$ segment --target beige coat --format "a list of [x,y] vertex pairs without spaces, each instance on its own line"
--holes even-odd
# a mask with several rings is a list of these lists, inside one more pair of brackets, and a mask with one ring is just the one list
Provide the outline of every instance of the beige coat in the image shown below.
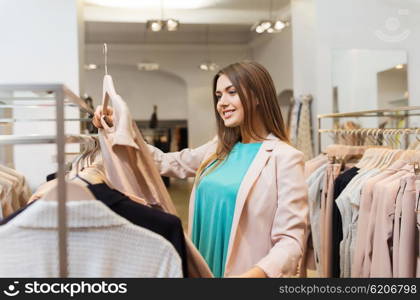
[[[296,274],[298,264],[303,254],[303,246],[308,214],[307,195],[307,189],[304,177],[303,153],[281,141],[273,135],[269,134],[260,149],[248,170],[238,191],[229,244],[224,277],[242,274],[254,266],[260,267],[270,277],[289,277]],[[165,153],[149,144],[149,148],[162,175],[180,178],[193,177],[202,162],[215,151],[218,140],[214,139],[204,145],[195,149],[185,149],[179,152]],[[189,207],[189,235],[191,235],[191,227],[193,222],[195,193],[195,187],[191,195]]]

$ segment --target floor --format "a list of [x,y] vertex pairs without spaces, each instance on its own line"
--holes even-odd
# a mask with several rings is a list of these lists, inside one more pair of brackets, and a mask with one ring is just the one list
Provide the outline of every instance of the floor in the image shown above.
[[171,178],[170,183],[170,187],[167,189],[176,207],[179,216],[182,222],[184,229],[186,230],[188,226],[188,208],[190,195],[193,185],[191,181],[179,179],[175,179]]

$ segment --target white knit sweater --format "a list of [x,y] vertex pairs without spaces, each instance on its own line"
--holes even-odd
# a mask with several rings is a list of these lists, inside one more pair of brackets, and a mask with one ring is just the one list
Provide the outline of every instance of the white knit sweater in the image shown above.
[[[67,202],[68,242],[68,269],[70,277],[182,277],[181,259],[171,244],[162,237],[144,228],[135,225],[116,214],[98,200],[79,200]],[[39,200],[6,224],[0,227],[0,277],[58,277],[58,245],[57,222],[57,202]]]

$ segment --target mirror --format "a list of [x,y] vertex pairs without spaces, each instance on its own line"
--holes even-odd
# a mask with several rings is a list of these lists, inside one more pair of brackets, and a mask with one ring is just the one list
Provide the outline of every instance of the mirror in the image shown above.
[[[333,100],[333,112],[345,112],[369,110],[408,106],[408,95],[407,72],[408,64],[406,51],[394,50],[375,50],[353,49],[334,49],[332,55],[332,78]],[[362,118],[357,121],[362,127],[379,127],[383,121],[378,118]],[[386,127],[395,127],[399,124],[387,124]]]

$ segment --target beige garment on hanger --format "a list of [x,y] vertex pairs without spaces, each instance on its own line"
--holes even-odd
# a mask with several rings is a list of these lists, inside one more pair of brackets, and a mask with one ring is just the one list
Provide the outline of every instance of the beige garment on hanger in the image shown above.
[[[382,185],[381,188],[384,194],[383,198],[378,202],[377,210],[376,208],[375,225],[373,239],[370,272],[370,277],[383,277],[388,278],[393,276],[392,267],[392,250],[389,245],[392,245],[392,239],[395,210],[395,204],[401,182],[407,179],[413,175],[409,174],[402,177],[402,178],[387,182],[386,185]],[[403,198],[406,197],[410,189],[407,185]]]
[[[418,193],[417,192],[416,207],[416,224],[417,230],[416,235],[417,241],[420,241],[420,198]],[[417,257],[416,276],[418,278],[420,278],[420,243],[418,243],[417,248]]]
[[416,223],[416,204],[419,188],[419,182],[416,175],[413,175],[406,179],[406,189],[404,190],[404,194],[402,198],[401,221],[400,238],[398,258],[398,277],[407,278],[411,278],[416,276],[416,261],[417,257],[416,252],[416,248],[420,242],[418,239],[416,242],[416,230],[417,232]]
[[369,222],[369,215],[372,209],[373,195],[374,191],[374,187],[376,183],[393,175],[406,165],[406,161],[400,160],[394,163],[388,168],[374,177],[368,179],[363,187],[362,191],[360,204],[359,211],[359,215],[357,227],[357,232],[351,272],[353,277],[362,277],[362,268],[364,261],[365,249],[367,241],[367,230]]
[[401,220],[402,208],[402,200],[404,192],[407,182],[403,180],[401,182],[400,189],[397,196],[395,204],[395,212],[394,223],[392,243],[392,269],[394,278],[398,278],[399,262],[400,239]]
[[305,167],[304,172],[306,180],[315,170],[316,170],[321,166],[327,163],[328,161],[328,159],[326,155],[325,154],[321,154],[310,160],[305,162]]
[[341,165],[339,164],[331,164],[327,166],[326,174],[324,179],[323,190],[321,200],[320,225],[320,243],[321,247],[320,251],[321,255],[321,266],[322,268],[318,274],[322,277],[326,277],[328,278],[332,276],[332,218],[334,195],[334,182],[337,177],[340,173]]
[[392,197],[396,199],[398,193],[399,185],[392,187],[387,193],[385,190],[388,185],[394,181],[398,180],[409,173],[408,165],[401,169],[396,173],[378,182],[374,186],[374,190],[372,200],[371,208],[369,214],[368,220],[368,224],[365,230],[366,235],[365,240],[363,260],[361,277],[370,277],[372,264],[372,253],[374,241],[375,231],[376,226],[381,226],[375,223],[377,219],[376,217],[379,205],[380,202],[386,197]]
[[[160,207],[166,212],[176,215],[175,207],[166,189],[147,146],[131,116],[127,105],[119,95],[110,98],[113,106],[113,127],[109,127],[103,118],[100,120],[104,128],[99,130],[99,137],[103,161],[106,175],[108,179],[116,189],[128,196],[133,195],[145,199],[150,206]],[[211,272],[204,259],[192,243],[190,238],[185,235],[187,250],[188,269],[189,277],[213,277]]]
[[[306,236],[304,239],[305,242],[304,245],[305,248],[303,252],[304,254],[299,265],[299,277],[303,278],[307,277],[307,269],[311,269],[316,270],[315,254],[313,246],[311,242],[312,241],[311,232],[311,223],[308,219],[308,225],[306,231]],[[305,166],[304,170],[305,178],[308,179],[312,173],[316,171],[320,167],[328,163],[328,159],[325,154],[321,154],[310,160],[305,162]]]
[[11,214],[16,210],[13,201],[14,197],[13,196],[13,182],[10,180],[2,176],[0,176],[0,184],[2,188],[0,198],[0,200],[2,212],[3,217],[6,217]]
[[28,201],[32,193],[27,182],[25,177],[21,174],[15,170],[4,166],[0,165],[0,173],[4,173],[9,175],[15,178],[18,182],[16,194],[17,194],[17,198],[16,201],[18,202],[19,208],[27,204]]

